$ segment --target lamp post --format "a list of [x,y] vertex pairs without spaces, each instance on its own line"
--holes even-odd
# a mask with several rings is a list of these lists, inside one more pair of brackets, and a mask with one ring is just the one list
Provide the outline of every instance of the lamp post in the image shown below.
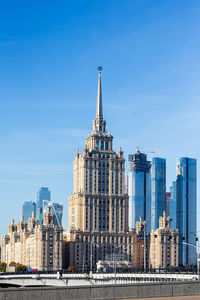
[[200,275],[199,270],[199,246],[196,246],[192,244],[186,242],[182,242],[182,244],[187,245],[196,249],[197,255],[197,266],[198,280],[200,279],[199,276]]
[[93,264],[93,250],[92,239],[93,235],[92,234],[92,230],[90,233],[90,276],[92,276]]
[[115,285],[116,283],[116,262],[115,253],[115,249],[114,247],[113,258],[113,268],[115,276]]
[[[115,277],[115,285],[116,283],[116,256],[115,249],[114,247],[113,256],[113,266]],[[116,252],[119,252],[116,254],[124,254],[124,251],[126,255],[126,250],[122,250],[121,248],[121,250]],[[115,261],[114,259],[115,256]]]
[[[142,223],[144,227],[144,255],[143,253],[144,257],[144,273],[146,272],[147,264],[146,254],[147,248],[146,240],[147,234],[146,230],[147,224],[147,220],[151,219],[151,217],[147,217]],[[149,250],[149,270],[150,268],[150,248]]]
[[[151,216],[147,216],[149,217],[146,217],[144,221],[142,222],[143,226],[144,238],[144,255],[143,253],[144,257],[144,273],[146,272],[147,266],[147,228],[149,220],[151,221]],[[149,254],[148,256],[149,262],[148,267],[150,272],[150,249],[149,250]],[[150,229],[151,227],[149,223]],[[149,246],[150,247],[150,243]],[[150,235],[150,232],[149,233]],[[150,236],[149,237],[150,239]]]
[[143,222],[144,228],[144,274],[146,271],[146,221]]

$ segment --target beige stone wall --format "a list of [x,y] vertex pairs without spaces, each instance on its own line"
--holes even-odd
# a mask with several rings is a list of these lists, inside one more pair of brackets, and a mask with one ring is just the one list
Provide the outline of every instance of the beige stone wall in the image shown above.
[[81,271],[90,269],[91,260],[91,250],[92,252],[92,263],[94,269],[98,260],[105,260],[107,255],[112,257],[112,255],[119,255],[124,258],[132,262],[132,256],[134,252],[134,242],[135,244],[134,235],[132,232],[126,233],[112,233],[108,234],[107,232],[94,232],[91,234],[86,232],[78,231],[69,231],[65,236],[64,241],[64,245],[63,249],[65,249],[63,255],[63,261],[64,263],[63,268],[66,269],[70,266],[73,266],[77,270]]
[[[106,133],[99,135],[94,129],[92,133],[86,140],[86,145],[82,154],[78,151],[76,152],[73,167],[73,186],[74,192],[69,197],[69,228],[73,230],[89,231],[128,232],[128,196],[124,192],[125,161],[123,157],[123,153],[121,149],[116,154],[112,149],[112,139],[114,138]],[[99,216],[103,212],[102,219],[100,220]],[[103,227],[105,223],[109,224],[104,229]],[[108,147],[104,145],[108,142]],[[98,142],[98,150],[96,147]],[[104,207],[102,206],[104,201]]]

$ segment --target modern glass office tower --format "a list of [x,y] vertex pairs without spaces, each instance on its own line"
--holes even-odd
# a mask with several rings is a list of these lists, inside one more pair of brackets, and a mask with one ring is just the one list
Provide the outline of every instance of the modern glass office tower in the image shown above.
[[39,224],[41,224],[42,226],[43,220],[43,202],[44,200],[49,201],[50,201],[51,197],[51,193],[48,188],[49,187],[40,187],[42,188],[38,191],[37,198],[36,215],[36,216],[39,220]]
[[53,203],[54,209],[56,214],[55,225],[57,225],[62,226],[62,221],[63,209],[63,205],[62,205],[58,203]]
[[[176,201],[177,199],[176,214],[177,227],[179,230],[179,265],[196,265],[197,261],[197,256],[195,247],[196,245],[197,226],[196,209],[197,204],[196,197],[196,159],[183,157],[177,160],[177,169],[176,192]],[[191,244],[192,246],[183,243]]]
[[155,158],[152,158],[151,177],[151,225],[151,229],[156,230],[159,226],[159,217],[163,216],[163,211],[166,211],[166,159],[157,157],[153,157]]
[[170,203],[171,193],[170,192],[166,192],[166,213],[167,217],[170,216]]
[[25,201],[25,202],[22,207],[22,215],[24,218],[24,222],[27,222],[28,224],[28,219],[31,218],[32,218],[32,213],[34,212],[36,216],[36,203],[31,201]]
[[151,176],[150,172],[151,168],[151,164],[150,161],[147,161],[147,155],[142,153],[138,149],[136,154],[128,156],[129,164],[129,185],[128,183],[129,189],[129,229],[136,228],[136,221],[140,222],[140,217],[147,222],[147,232],[151,232]]
[[62,221],[63,209],[63,205],[58,203],[53,203],[49,201],[45,201],[43,207],[43,211],[44,209],[43,213],[46,212],[48,212],[48,207],[50,207],[50,212],[54,214],[54,224],[57,226],[62,226]]
[[124,190],[125,194],[128,194],[128,174],[125,173],[124,178]]
[[176,225],[176,181],[174,181],[173,180],[172,185],[170,188],[170,195],[171,193],[170,200],[170,213],[171,223],[171,227],[172,229],[176,229],[177,228]]

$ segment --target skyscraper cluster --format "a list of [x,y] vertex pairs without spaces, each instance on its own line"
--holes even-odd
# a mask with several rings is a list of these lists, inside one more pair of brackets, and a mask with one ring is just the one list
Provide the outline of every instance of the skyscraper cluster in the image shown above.
[[159,228],[159,219],[163,214],[164,211],[171,220],[171,228],[179,230],[179,265],[196,265],[196,248],[197,233],[196,229],[197,225],[196,214],[196,159],[184,157],[177,160],[177,172],[176,181],[173,181],[170,188],[170,192],[166,192],[166,159],[158,157],[153,157],[151,161],[147,161],[147,155],[140,152],[138,148],[136,154],[129,156],[129,229],[135,228],[141,216],[146,221],[148,233]]
[[[136,153],[128,155],[129,167],[129,175],[125,175],[125,159],[121,147],[116,153],[113,149],[113,136],[106,129],[106,122],[103,117],[101,74],[102,67],[99,67],[98,88],[96,116],[93,122],[92,132],[86,139],[86,143],[82,153],[77,149],[73,166],[73,193],[70,193],[68,211],[68,230],[63,232],[62,223],[63,205],[51,202],[51,193],[47,187],[42,187],[37,196],[37,203],[29,202],[24,203],[22,213],[22,220],[16,226],[13,220],[7,234],[2,237],[2,260],[8,263],[13,256],[21,262],[21,236],[26,236],[23,247],[24,255],[30,266],[42,270],[50,270],[58,268],[82,270],[94,270],[97,263],[100,268],[104,261],[114,260],[117,255],[127,261],[127,266],[131,264],[133,268],[152,268],[183,265],[197,265],[196,246],[197,235],[196,226],[196,159],[182,157],[177,162],[177,175],[170,188],[170,192],[166,192],[166,159],[157,156],[148,161],[146,153],[141,153],[137,147]],[[40,262],[35,255],[30,260],[30,254],[35,251],[40,255]]]
[[[79,244],[78,248],[83,253],[88,250],[89,255],[93,257],[93,251],[90,247],[85,250],[84,241],[86,234],[90,235],[85,239],[91,241],[94,246],[95,258],[99,256],[95,253],[100,253],[101,259],[105,259],[105,254],[108,253],[109,244],[111,244],[110,254],[115,249],[119,248],[131,257],[133,262],[135,253],[132,247],[135,240],[131,238],[137,231],[137,224],[143,220],[144,224],[143,243],[146,243],[146,234],[154,245],[158,244],[157,236],[160,236],[160,243],[164,243],[161,249],[163,259],[161,265],[164,266],[167,261],[164,256],[164,245],[168,245],[168,260],[171,256],[170,262],[175,265],[187,264],[196,265],[196,254],[195,256],[196,238],[191,239],[192,234],[196,235],[196,172],[194,167],[193,171],[186,174],[182,174],[182,181],[180,179],[177,170],[177,180],[172,185],[170,192],[166,192],[166,159],[158,157],[153,157],[151,161],[147,160],[147,155],[138,151],[134,154],[130,154],[128,158],[129,162],[129,181],[124,173],[125,168],[124,164],[123,151],[120,149],[117,154],[113,151],[112,144],[113,136],[107,134],[106,127],[106,123],[103,117],[102,102],[101,75],[101,69],[99,70],[98,92],[96,117],[93,122],[93,130],[90,136],[86,137],[86,144],[82,155],[78,150],[75,155],[74,168],[74,193],[69,196],[69,230],[73,238],[68,241],[75,243],[81,240],[83,244]],[[89,257],[85,257],[76,252],[74,255],[73,265],[80,266],[83,262],[87,265]],[[184,207],[184,213],[179,208],[178,203],[185,203],[194,203]],[[149,265],[154,266],[158,263],[153,262],[153,254],[149,253]],[[188,258],[183,262],[184,251],[180,250],[184,243],[183,238],[185,238],[185,244],[184,248]],[[178,181],[183,182],[187,181],[188,189],[183,196],[185,188]],[[193,234],[189,226],[192,219],[194,220]],[[184,223],[188,224],[183,234],[181,234],[183,225],[180,224]],[[148,258],[143,257],[143,264],[145,265]],[[130,241],[123,245],[123,238]],[[127,192],[128,190],[129,201],[127,205]],[[195,166],[196,166],[196,160],[192,160]],[[183,158],[182,161],[191,159]],[[189,246],[195,248],[189,250]],[[104,237],[102,244],[101,237]],[[190,184],[191,179],[194,184]],[[183,179],[184,175],[188,178]],[[123,233],[124,237],[119,236]],[[80,258],[76,260],[77,255]],[[187,221],[183,220],[184,216]],[[180,192],[182,196],[178,196]],[[99,233],[100,237],[96,237]],[[185,214],[187,208],[187,214]]]
[[22,215],[24,219],[25,222],[28,223],[29,218],[32,218],[32,213],[34,212],[36,217],[39,221],[39,224],[43,225],[43,215],[45,211],[46,213],[49,206],[51,210],[55,215],[55,225],[59,225],[60,226],[62,225],[63,205],[58,203],[51,202],[51,193],[48,187],[41,187],[37,194],[37,202],[27,201],[23,204],[22,209]]

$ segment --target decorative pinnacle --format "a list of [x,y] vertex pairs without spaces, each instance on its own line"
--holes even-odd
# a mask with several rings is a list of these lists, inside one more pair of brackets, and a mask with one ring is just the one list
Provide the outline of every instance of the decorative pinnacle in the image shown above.
[[103,68],[102,66],[98,66],[98,68],[97,68],[100,73],[101,73],[101,72]]

